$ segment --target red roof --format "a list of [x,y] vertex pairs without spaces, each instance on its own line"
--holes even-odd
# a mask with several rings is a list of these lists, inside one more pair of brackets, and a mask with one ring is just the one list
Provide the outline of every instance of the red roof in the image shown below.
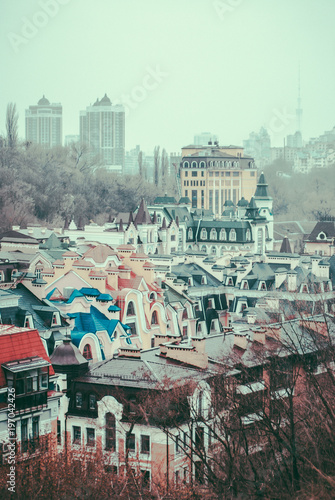
[[79,254],[75,252],[71,251],[67,251],[61,255],[63,256],[61,257],[79,257]]
[[[16,327],[12,325],[0,325],[0,387],[5,387],[6,385],[5,373],[1,366],[3,364],[11,361],[15,361],[34,356],[39,356],[50,363],[49,357],[47,354],[41,339],[37,330],[31,330],[29,329]],[[54,371],[52,365],[49,368],[49,375],[54,375]]]

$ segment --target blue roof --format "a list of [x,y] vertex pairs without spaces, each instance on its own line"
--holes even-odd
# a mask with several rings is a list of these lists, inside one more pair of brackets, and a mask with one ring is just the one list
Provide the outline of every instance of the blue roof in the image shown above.
[[82,294],[92,296],[96,296],[96,297],[100,295],[100,291],[99,290],[95,288],[84,287],[80,289],[80,291]]
[[69,313],[68,316],[75,319],[75,325],[71,333],[71,338],[74,344],[78,347],[83,336],[87,333],[96,333],[103,330],[107,332],[111,340],[114,340],[114,332],[118,324],[122,326],[125,331],[130,329],[129,325],[124,325],[117,319],[109,319],[100,311],[95,307],[91,305],[90,313],[85,313],[81,312],[75,313]]
[[114,305],[110,305],[108,309],[108,311],[112,312],[113,311],[121,311],[121,308],[117,307],[119,306]]
[[110,294],[103,294],[101,293],[97,298],[97,300],[106,301],[113,301],[113,299]]
[[72,303],[75,298],[79,297],[83,297],[84,295],[80,291],[76,290],[74,290],[71,295],[67,301],[68,304]]

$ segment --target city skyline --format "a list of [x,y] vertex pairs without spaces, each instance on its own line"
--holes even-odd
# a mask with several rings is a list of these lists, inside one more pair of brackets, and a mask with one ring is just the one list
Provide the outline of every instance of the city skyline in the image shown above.
[[105,1],[80,3],[76,0],[42,0],[27,2],[1,0],[3,14],[0,25],[3,43],[0,49],[5,70],[3,75],[0,108],[2,119],[0,133],[5,131],[5,110],[8,102],[16,102],[19,113],[19,136],[24,137],[24,109],[45,94],[53,102],[61,102],[63,107],[63,137],[79,133],[79,112],[98,96],[108,95],[113,105],[123,103],[126,108],[126,150],[140,143],[143,150],[151,150],[158,144],[172,152],[191,142],[194,135],[208,130],[219,136],[221,144],[241,144],[251,132],[265,126],[269,131],[274,146],[282,145],[283,138],[296,131],[296,117],[299,65],[303,114],[303,136],[306,140],[334,126],[332,112],[335,102],[332,90],[334,86],[334,69],[327,61],[327,55],[335,43],[331,26],[335,5],[329,0],[275,4],[259,0],[251,2],[233,0],[194,3],[188,0],[178,3],[173,0],[165,10],[162,3],[149,0],[140,3],[129,0],[120,4]]

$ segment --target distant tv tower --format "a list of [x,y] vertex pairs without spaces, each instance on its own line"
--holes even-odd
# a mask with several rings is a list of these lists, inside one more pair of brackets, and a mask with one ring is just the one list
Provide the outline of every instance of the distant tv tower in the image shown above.
[[298,98],[297,102],[298,106],[296,110],[297,130],[298,131],[301,133],[302,133],[302,113],[303,113],[301,105],[301,101],[300,82],[300,65],[299,63],[298,78]]

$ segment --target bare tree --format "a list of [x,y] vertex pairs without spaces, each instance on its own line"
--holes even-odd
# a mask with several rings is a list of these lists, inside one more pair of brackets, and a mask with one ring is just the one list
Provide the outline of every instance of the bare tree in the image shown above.
[[6,116],[7,143],[8,147],[13,149],[17,146],[18,136],[18,114],[16,108],[16,104],[11,102],[7,105]]
[[159,185],[160,157],[160,147],[158,146],[157,145],[154,149],[154,183],[157,188]]

